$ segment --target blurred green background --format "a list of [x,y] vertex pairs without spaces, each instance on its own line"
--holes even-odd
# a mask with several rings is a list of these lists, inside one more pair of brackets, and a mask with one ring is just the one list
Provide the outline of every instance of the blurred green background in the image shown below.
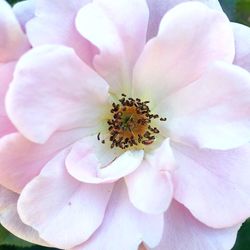
[[[231,21],[238,22],[250,26],[250,0],[219,0],[224,10],[227,14]],[[45,250],[54,249],[52,248],[47,248],[33,245],[29,243],[23,241],[17,238],[12,235],[6,230],[0,226],[0,250]],[[238,234],[237,240],[233,250],[250,250],[250,220],[247,220],[242,226]],[[15,4],[19,0],[7,0],[11,4]]]

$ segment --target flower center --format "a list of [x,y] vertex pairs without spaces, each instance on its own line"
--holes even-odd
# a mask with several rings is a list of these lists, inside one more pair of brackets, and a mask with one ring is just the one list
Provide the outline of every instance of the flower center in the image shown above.
[[[153,120],[158,119],[161,121],[166,121],[166,118],[159,117],[159,114],[152,114],[150,109],[148,105],[150,101],[142,101],[138,98],[134,99],[129,97],[129,98],[123,93],[121,99],[119,99],[119,103],[112,103],[111,114],[111,119],[108,119],[107,121],[109,133],[109,140],[111,143],[111,148],[118,147],[124,149],[132,147],[136,147],[139,145],[151,145],[156,139],[156,137],[160,132],[157,127],[151,125]],[[98,135],[98,140],[100,140],[100,132]],[[102,143],[105,143],[105,140],[102,140]]]

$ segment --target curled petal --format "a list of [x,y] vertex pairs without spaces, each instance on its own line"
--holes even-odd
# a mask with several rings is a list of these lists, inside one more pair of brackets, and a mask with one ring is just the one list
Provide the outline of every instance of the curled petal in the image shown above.
[[[235,148],[249,142],[250,134],[250,74],[246,71],[239,67],[220,62],[217,62],[211,66],[207,72],[197,81],[166,98],[159,109],[163,110],[165,109],[169,119],[167,125],[169,130],[170,136],[173,140],[191,144],[202,148],[225,149]],[[196,97],[194,99],[194,92]]]
[[93,57],[95,53],[95,49],[91,46],[89,42],[80,35],[76,29],[74,21],[78,10],[83,6],[90,2],[90,0],[76,0],[72,1],[52,0],[36,0],[36,6],[35,17],[26,24],[27,35],[33,47],[35,47],[47,44],[59,44],[67,46],[73,48],[79,57],[89,65],[93,65],[92,64]]
[[122,182],[118,182],[115,187],[106,212],[104,221],[101,226],[87,242],[71,250],[91,250],[95,249],[110,250],[124,249],[128,250],[137,250],[142,241],[151,248],[155,247],[160,241],[163,229],[163,215],[151,215],[141,212],[132,206],[129,200],[125,184]]
[[173,196],[173,185],[171,176],[169,172],[174,166],[174,161],[171,149],[169,146],[169,140],[166,140],[160,147],[153,152],[146,155],[144,159],[139,168],[129,175],[125,177],[125,179],[128,189],[129,196],[130,200],[136,208],[146,213],[151,213],[155,214],[165,212],[170,204]]
[[175,198],[181,203],[185,205],[198,220],[213,228],[220,228],[231,227],[243,222],[246,218],[250,216],[250,185],[249,181],[250,175],[250,148],[249,144],[237,149],[220,151],[216,150],[200,149],[195,147],[191,147],[179,144],[173,144],[172,146],[176,161],[179,167],[174,173],[173,179],[175,184]]
[[15,192],[20,193],[26,184],[39,174],[44,165],[61,150],[73,143],[83,136],[84,132],[82,129],[78,129],[70,131],[56,133],[44,144],[37,144],[30,141],[25,138],[19,133],[15,133],[7,135],[0,140],[0,183],[7,188]]
[[83,62],[79,58],[72,49],[63,46],[55,45],[44,45],[32,50],[24,55],[17,64],[15,74],[6,98],[6,107],[8,115],[20,132],[32,141],[39,143],[44,143],[56,130],[67,130],[82,127],[88,129],[95,129],[101,116],[108,97],[108,86],[104,80],[95,72]]
[[98,48],[100,52],[94,59],[94,65],[97,70],[108,82],[111,86],[111,92],[118,94],[122,91],[128,91],[131,81],[132,68],[142,50],[145,43],[148,18],[148,9],[145,0],[115,0],[97,0],[92,3],[85,6],[79,11],[76,20],[76,25],[77,29],[81,34]]
[[66,163],[67,169],[71,176],[75,178],[80,181],[88,183],[98,183],[113,182],[129,174],[135,170],[139,166],[142,161],[144,154],[143,150],[135,151],[126,151],[120,155],[113,151],[107,146],[102,144],[97,140],[95,135],[91,137],[87,137],[80,141],[75,144],[66,159]]
[[227,250],[232,248],[236,240],[237,232],[240,226],[231,227],[223,229],[216,229],[210,228],[196,220],[184,206],[174,200],[170,207],[165,214],[164,233],[161,242],[154,250],[182,250],[186,249],[199,250],[207,249],[212,250]]
[[229,20],[222,12],[216,11],[196,1],[181,4],[170,10],[162,19],[159,30],[158,35],[147,43],[135,67],[133,85],[135,95],[145,96],[153,101],[157,102],[161,99],[198,79],[203,74],[210,64],[216,60],[220,60],[232,63],[234,56],[234,41],[232,29]]
[[[162,18],[166,12],[178,4],[189,1],[191,0],[147,0],[147,4],[148,2],[150,16],[149,17],[149,23],[147,37],[148,40],[155,36],[158,32],[159,25]],[[196,0],[214,9],[221,10],[222,10],[220,4],[218,0]]]
[[[70,177],[66,171],[64,163],[68,150],[64,150],[49,162],[38,176],[31,181],[24,189],[21,194],[18,203],[18,212],[23,222],[37,230],[41,238],[50,244],[58,248],[67,249],[71,248],[87,240],[100,225],[102,222],[107,204],[112,191],[112,184],[96,185],[82,184]],[[35,207],[30,205],[35,203]]]

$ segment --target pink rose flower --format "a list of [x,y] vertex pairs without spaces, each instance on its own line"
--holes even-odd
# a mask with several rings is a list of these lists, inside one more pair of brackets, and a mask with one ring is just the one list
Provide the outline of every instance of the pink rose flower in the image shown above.
[[[247,68],[247,63],[242,63],[247,49],[243,51],[238,45],[247,32],[234,29],[216,1],[207,1],[209,6],[193,1],[174,6],[178,1],[167,1],[159,8],[157,1],[131,0],[59,1],[37,0],[34,18],[34,1],[26,2],[14,8],[19,23],[8,5],[3,1],[5,18],[0,19],[0,31],[5,30],[11,22],[6,18],[11,16],[25,40],[27,36],[33,48],[24,54],[29,49],[29,45],[23,48],[21,40],[12,45],[12,39],[0,43],[0,54],[1,66],[6,67],[8,60],[14,63],[10,74],[4,73],[0,83],[7,87],[1,95],[5,100],[5,106],[2,102],[0,119],[4,119],[0,142],[0,198],[0,222],[18,236],[30,241],[63,249],[82,250],[136,250],[140,246],[148,249],[187,250],[211,249],[230,250],[234,244],[239,226],[250,214],[249,152],[250,122],[250,74],[235,63]],[[235,41],[237,53],[235,57]]]

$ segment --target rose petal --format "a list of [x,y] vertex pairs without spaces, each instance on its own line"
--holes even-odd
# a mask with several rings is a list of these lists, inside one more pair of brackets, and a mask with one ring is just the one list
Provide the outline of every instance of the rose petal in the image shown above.
[[14,79],[10,86],[6,99],[6,107],[9,117],[22,134],[32,141],[40,143],[44,143],[56,130],[67,130],[79,127],[91,128],[95,129],[102,114],[108,97],[108,85],[90,68],[78,58],[72,49],[63,46],[51,45],[46,46],[41,46],[25,54],[19,61],[16,67]]
[[25,25],[26,27],[26,23],[34,17],[35,12],[35,8],[36,2],[38,0],[27,0],[19,2],[18,2],[13,6],[13,10],[24,32],[26,30]]
[[97,139],[97,135],[90,137],[86,137],[79,142],[75,143],[71,151],[67,157],[65,162],[68,171],[71,176],[80,181],[88,183],[98,183],[113,182],[129,174],[135,170],[139,166],[143,159],[144,154],[143,150],[137,151],[127,151],[122,154],[116,154],[115,150],[111,150],[108,146],[101,144]]
[[7,63],[5,64],[1,64],[0,67],[0,125],[0,138],[5,135],[12,132],[16,131],[16,130],[11,122],[7,116],[4,103],[5,96],[13,76],[13,72],[15,67],[15,63]]
[[168,119],[167,125],[169,130],[170,136],[173,140],[191,144],[204,148],[221,149],[226,149],[235,148],[249,142],[250,134],[250,74],[246,71],[236,66],[218,62],[211,66],[207,72],[197,81],[176,93],[166,98],[166,102],[163,102],[159,110],[163,110],[165,108]]
[[1,34],[0,39],[0,63],[5,62],[7,62],[15,60],[21,56],[28,48],[29,50],[29,44],[25,35],[21,29],[21,28],[14,14],[12,9],[9,4],[5,1],[0,1],[0,30]]
[[[155,36],[158,32],[159,25],[161,20],[165,13],[176,5],[184,2],[191,1],[189,0],[147,0],[149,7],[149,14],[150,12],[148,31],[147,36],[147,40],[148,40]],[[222,10],[220,4],[218,0],[195,0],[205,4],[210,7],[218,10]]]
[[49,246],[46,242],[41,239],[36,231],[30,227],[24,224],[20,219],[18,214],[17,213],[17,202],[19,195],[6,189],[1,186],[0,187],[0,222],[2,226],[3,226],[9,231],[16,236],[32,243],[41,245],[45,246]]
[[243,222],[246,218],[250,216],[250,167],[250,146],[248,144],[241,148],[225,151],[202,149],[175,144],[173,144],[172,148],[179,168],[174,173],[175,193],[174,195],[177,200],[185,205],[197,219],[209,226],[216,228],[221,228],[230,227]]
[[235,42],[236,50],[236,54],[235,58],[234,63],[250,71],[250,28],[244,25],[243,25],[236,23],[232,23],[233,31],[234,29]]
[[135,95],[145,96],[153,101],[157,102],[163,97],[189,84],[200,77],[210,64],[216,60],[222,60],[228,62],[232,62],[234,57],[234,41],[233,34],[230,23],[226,16],[221,12],[213,10],[198,2],[194,1],[181,4],[170,10],[164,17],[161,22],[158,34],[156,38],[150,40],[147,44],[135,67],[133,84]]
[[[87,240],[99,226],[103,219],[107,203],[109,199],[112,189],[112,184],[96,185],[82,184],[70,177],[66,171],[64,163],[68,150],[64,150],[59,154],[46,165],[39,176],[35,178],[25,187],[20,196],[18,203],[18,212],[21,218],[24,223],[31,226],[39,232],[40,237],[50,244],[58,248],[67,249],[71,248]],[[30,205],[35,203],[35,207]]]
[[20,193],[24,186],[36,176],[37,176],[46,163],[55,155],[56,155],[59,150],[63,149],[76,141],[83,136],[84,132],[82,129],[76,129],[76,130],[64,132],[59,132],[55,134],[43,145],[30,142],[21,135],[17,133],[8,135],[4,137],[0,140],[0,183],[7,188],[15,192]]
[[160,147],[153,152],[146,155],[144,160],[140,166],[131,174],[125,177],[126,182],[128,189],[129,196],[130,200],[135,207],[143,212],[148,213],[152,213],[156,214],[166,211],[172,199],[173,193],[173,186],[170,174],[169,174],[168,170],[172,169],[174,164],[173,159],[171,148],[169,146],[169,140],[165,140]]
[[126,188],[123,182],[119,182],[116,186],[114,190],[106,212],[105,218],[101,226],[87,242],[71,250],[91,250],[95,249],[110,250],[124,249],[128,250],[137,250],[139,245],[143,241],[150,247],[155,247],[160,241],[162,235],[163,225],[163,215],[150,215],[143,213],[136,209],[130,204]]
[[206,249],[213,250],[227,250],[232,248],[235,242],[239,226],[233,227],[232,228],[218,229],[209,228],[195,219],[185,207],[178,203],[175,200],[165,214],[165,220],[164,233],[160,244],[154,249],[157,250],[186,250],[184,249],[193,250],[202,250]]
[[36,17],[29,22],[28,22],[26,27],[27,31],[27,35],[33,47],[48,44],[59,44],[68,46],[74,49],[80,58],[84,60],[87,64],[91,65],[94,54],[93,49],[89,42],[80,35],[77,31],[75,27],[74,21],[78,10],[83,6],[91,1],[89,0],[63,1],[61,0],[37,0],[36,5]]
[[84,37],[94,44],[100,50],[100,54],[95,57],[94,61],[94,65],[97,70],[108,82],[111,86],[111,90],[115,93],[123,91],[127,91],[131,81],[131,75],[133,66],[139,55],[145,43],[148,17],[148,9],[145,0],[115,0],[97,0],[92,3],[85,6],[79,11],[76,20],[76,25],[77,29],[82,35]]

